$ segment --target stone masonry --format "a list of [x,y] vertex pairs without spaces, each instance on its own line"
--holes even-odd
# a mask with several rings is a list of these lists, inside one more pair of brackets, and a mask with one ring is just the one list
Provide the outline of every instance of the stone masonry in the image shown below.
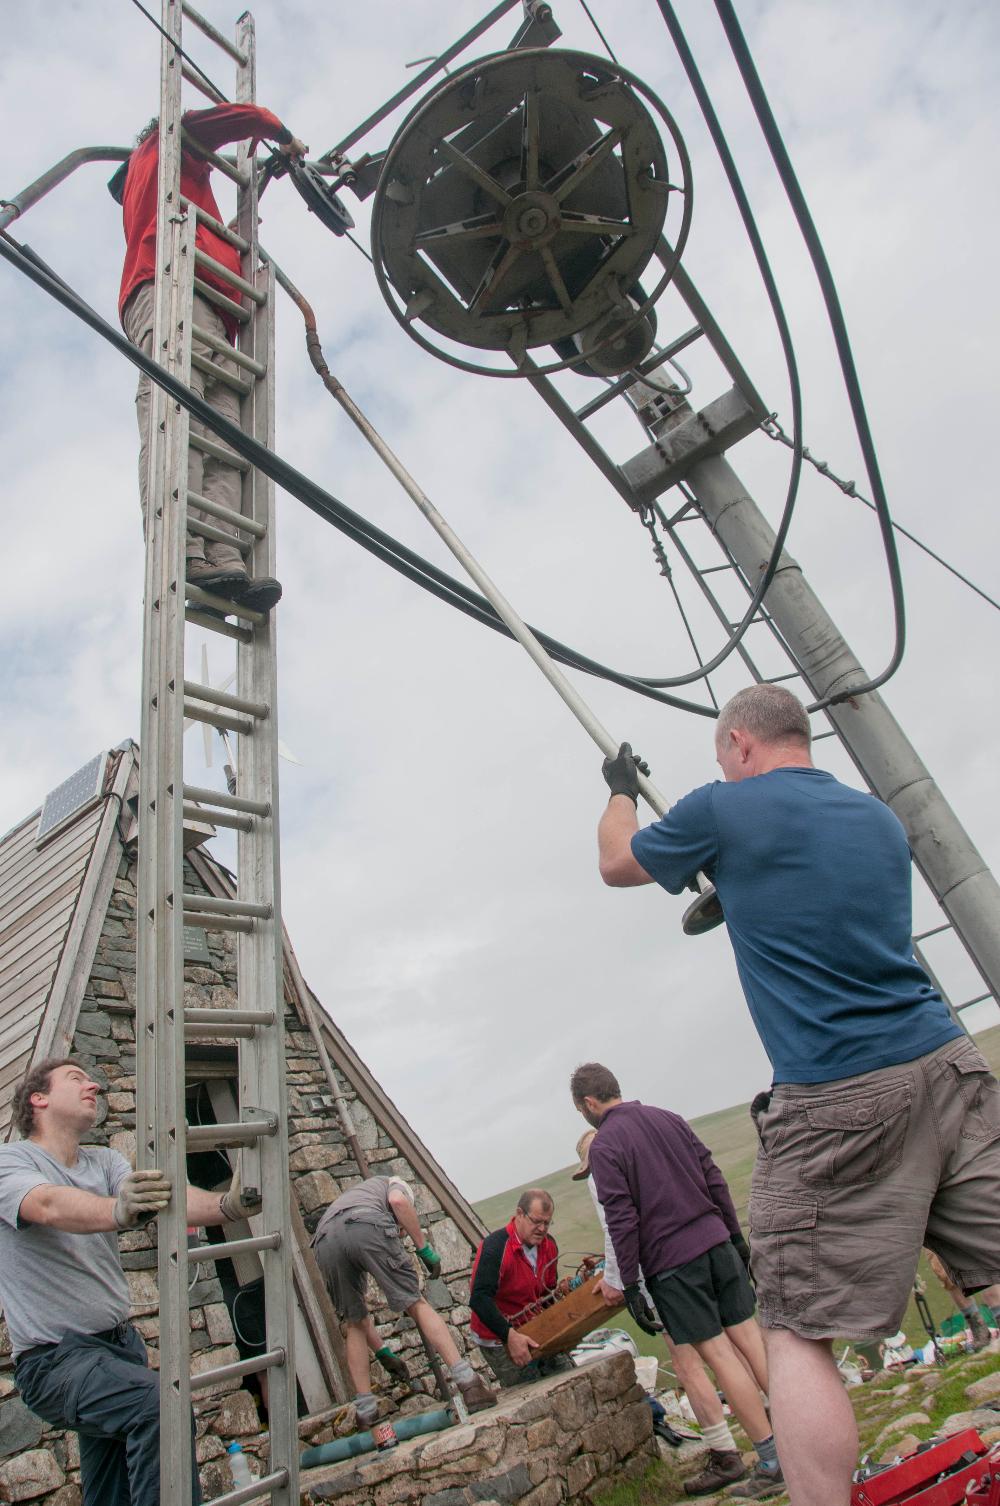
[[[116,1148],[131,1160],[135,1153],[135,1088],[136,875],[134,857],[122,859],[76,1028],[73,1050],[105,1089],[92,1141]],[[307,1228],[312,1232],[330,1201],[361,1178],[336,1113],[311,1033],[293,1005],[293,994],[285,988],[290,1164],[294,1192]],[[50,1506],[80,1506],[77,1435],[52,1430],[27,1410],[16,1396],[6,1327],[0,1323],[0,1502],[31,1501]],[[469,1243],[348,1083],[338,1078],[362,1147],[367,1153],[373,1173],[402,1175],[414,1186],[419,1215],[442,1259],[442,1272],[449,1296],[447,1318],[461,1350],[468,1349],[468,1282],[472,1253]],[[238,1438],[248,1454],[264,1455],[267,1443],[252,1395],[233,1381],[196,1393],[197,1450],[206,1501],[232,1488],[224,1443]],[[190,1320],[194,1369],[208,1369],[240,1358],[215,1267],[205,1263],[190,1296]],[[155,1231],[123,1232],[120,1247],[133,1302],[133,1319],[147,1345],[151,1366],[157,1367],[159,1334]],[[236,946],[232,933],[208,931],[209,962],[185,965],[185,1004],[201,1008],[236,1007]],[[428,1393],[427,1407],[433,1406],[433,1383],[413,1322],[372,1303],[378,1331],[406,1358],[414,1389]],[[373,1364],[373,1383],[398,1400],[407,1395],[405,1386],[391,1393],[379,1365]],[[186,864],[185,888],[204,888],[193,866]]]

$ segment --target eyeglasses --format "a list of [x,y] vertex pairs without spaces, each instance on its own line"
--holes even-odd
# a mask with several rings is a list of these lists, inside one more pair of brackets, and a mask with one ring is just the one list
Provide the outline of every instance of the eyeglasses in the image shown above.
[[526,1214],[523,1215],[532,1226],[539,1229],[548,1228],[551,1224],[552,1220],[551,1216],[546,1218],[539,1218]]

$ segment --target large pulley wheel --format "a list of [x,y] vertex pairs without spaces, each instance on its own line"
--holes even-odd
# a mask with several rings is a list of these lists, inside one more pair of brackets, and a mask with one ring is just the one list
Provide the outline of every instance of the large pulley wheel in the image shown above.
[[[498,54],[453,75],[405,119],[387,154],[372,211],[372,248],[378,282],[393,313],[419,344],[463,369],[499,376],[520,376],[518,369],[473,363],[434,343],[424,328],[450,342],[484,351],[506,352],[516,368],[526,366],[530,349],[574,340],[572,357],[541,368],[546,372],[580,365],[641,323],[664,289],[684,248],[691,216],[690,169],[683,141],[663,103],[627,70],[581,52],[542,49]],[[640,276],[661,243],[668,211],[675,202],[679,208],[660,280],[648,299],[639,287]],[[673,143],[679,180],[671,181],[664,142],[642,95],[649,100]]]

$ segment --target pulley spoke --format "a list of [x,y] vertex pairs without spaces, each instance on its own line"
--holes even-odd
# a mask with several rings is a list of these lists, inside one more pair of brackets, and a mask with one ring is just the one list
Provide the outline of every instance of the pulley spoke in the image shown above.
[[444,138],[438,144],[437,151],[444,156],[461,172],[473,181],[505,207],[511,202],[511,197],[501,184],[464,153]]
[[499,237],[502,233],[501,223],[493,213],[482,215],[424,230],[415,237],[415,245],[422,247],[430,243],[446,240],[453,241]]
[[627,236],[634,235],[637,229],[630,222],[606,218],[602,216],[584,214],[564,210],[560,217],[560,230],[574,233]]
[[568,311],[572,309],[573,303],[555,258],[550,247],[546,246],[540,249],[540,254],[550,283],[561,306]]
[[537,88],[528,88],[524,98],[523,113],[520,176],[522,182],[529,191],[537,189],[539,185],[539,105]]
[[[577,157],[574,162],[561,169],[545,186],[545,191],[553,195],[560,203],[573,192],[613,150],[622,140],[623,133],[621,129],[616,128],[609,131]],[[569,173],[568,177],[563,178],[563,174]]]
[[476,314],[481,313],[485,305],[493,296],[501,283],[522,253],[520,248],[504,240],[498,248],[467,306],[469,313]]

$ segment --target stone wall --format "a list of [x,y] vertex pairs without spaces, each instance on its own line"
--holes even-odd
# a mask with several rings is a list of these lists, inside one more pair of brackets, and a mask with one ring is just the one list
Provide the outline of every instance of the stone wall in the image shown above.
[[475,1415],[467,1425],[406,1441],[394,1449],[302,1472],[302,1503],[337,1502],[339,1506],[510,1506],[556,1506],[563,1501],[587,1501],[592,1492],[643,1470],[658,1455],[652,1433],[652,1413],[642,1388],[637,1384],[631,1355],[621,1353],[527,1387],[504,1392],[497,1409]]
[[[135,1159],[135,1089],[136,877],[134,861],[123,857],[79,1016],[72,1049],[105,1089],[91,1143],[106,1144]],[[293,1188],[307,1228],[312,1232],[329,1202],[361,1177],[340,1125],[312,1036],[292,1005],[293,995],[286,989],[286,1013],[290,1167]],[[0,1323],[0,1501],[38,1500],[48,1506],[79,1506],[79,1456],[75,1434],[47,1430],[16,1398],[6,1328]],[[447,1317],[462,1351],[468,1346],[468,1281],[472,1250],[461,1232],[345,1080],[338,1078],[373,1173],[402,1175],[414,1186],[419,1214],[441,1256],[448,1301]],[[232,1488],[224,1442],[238,1437],[248,1453],[263,1453],[267,1448],[253,1398],[236,1380],[196,1393],[197,1449],[206,1500]],[[240,1358],[215,1267],[206,1263],[191,1293],[190,1312],[193,1370],[208,1369]],[[119,1244],[133,1303],[133,1320],[146,1342],[152,1367],[157,1367],[159,1338],[155,1230],[124,1231]],[[209,961],[185,964],[185,1004],[201,1008],[236,1008],[236,945],[232,933],[207,931]],[[415,1389],[433,1392],[433,1383],[414,1324],[372,1304],[378,1329],[406,1359]],[[185,889],[205,888],[189,862],[185,872]],[[375,1363],[372,1381],[389,1397],[388,1383]]]

